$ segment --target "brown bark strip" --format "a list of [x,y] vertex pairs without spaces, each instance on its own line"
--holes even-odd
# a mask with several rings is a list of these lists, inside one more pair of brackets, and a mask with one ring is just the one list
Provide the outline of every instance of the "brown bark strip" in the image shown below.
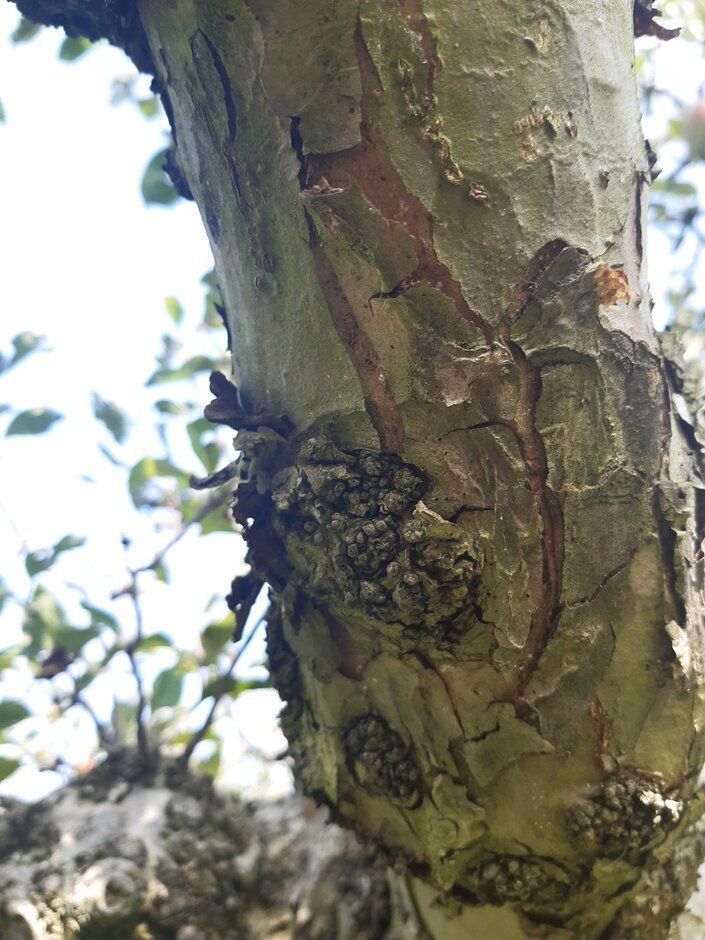
[[404,448],[405,432],[401,414],[375,348],[357,321],[352,308],[342,289],[334,269],[326,254],[310,214],[304,210],[309,232],[310,245],[318,280],[339,336],[349,355],[361,383],[366,410],[378,436],[381,450],[386,453],[401,453]]
[[532,619],[511,692],[512,696],[520,696],[535,669],[548,642],[557,627],[561,611],[562,574],[564,557],[564,535],[563,514],[558,496],[548,484],[548,464],[543,440],[535,425],[536,408],[541,391],[541,372],[531,364],[523,350],[509,335],[509,324],[504,324],[504,340],[519,371],[521,384],[519,404],[513,426],[526,469],[529,486],[536,499],[543,530],[542,539],[544,593]]
[[399,0],[399,5],[408,24],[418,38],[425,58],[427,67],[426,86],[423,108],[423,117],[427,116],[436,105],[435,87],[436,79],[442,65],[440,58],[437,53],[435,40],[430,30],[427,18],[422,9],[421,0]]
[[424,281],[439,290],[454,303],[459,315],[482,331],[488,346],[494,346],[493,330],[480,313],[469,306],[459,283],[438,257],[434,247],[433,218],[416,196],[409,192],[391,160],[386,143],[378,127],[378,101],[382,88],[376,68],[364,41],[361,25],[358,20],[355,41],[362,85],[361,108],[361,143],[352,148],[332,154],[314,154],[306,158],[306,186],[311,187],[324,178],[330,186],[344,188],[354,182],[368,201],[389,221],[399,223],[414,239],[418,263],[416,269],[403,281],[404,289]]

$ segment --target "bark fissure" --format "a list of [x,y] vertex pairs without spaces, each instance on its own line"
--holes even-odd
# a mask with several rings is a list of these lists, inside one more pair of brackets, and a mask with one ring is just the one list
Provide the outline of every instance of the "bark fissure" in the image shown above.
[[238,203],[242,198],[239,174],[234,154],[234,150],[237,133],[237,114],[233,89],[230,80],[229,74],[222,57],[210,37],[203,30],[198,29],[190,40],[193,60],[198,70],[201,59],[199,44],[204,46],[217,76],[221,89],[221,96],[226,115],[227,127],[227,138],[224,144],[225,157],[230,170],[232,182]]
[[404,448],[404,425],[402,416],[374,346],[357,321],[352,307],[341,287],[339,280],[321,242],[311,215],[304,209],[310,237],[310,245],[314,260],[316,274],[337,331],[349,355],[362,386],[366,410],[377,433],[382,453],[401,453]]
[[544,593],[533,615],[527,638],[522,651],[511,693],[520,697],[534,671],[549,640],[557,628],[561,613],[562,576],[564,553],[563,515],[559,498],[548,484],[548,465],[544,441],[536,426],[536,410],[541,391],[541,371],[531,364],[523,349],[509,337],[509,324],[505,322],[504,339],[520,375],[520,391],[518,407],[513,426],[527,473],[528,482],[536,501],[542,525],[542,556]]

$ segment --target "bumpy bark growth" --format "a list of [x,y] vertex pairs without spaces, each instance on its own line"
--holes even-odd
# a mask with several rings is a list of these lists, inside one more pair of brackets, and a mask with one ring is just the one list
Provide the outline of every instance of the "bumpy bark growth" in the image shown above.
[[[640,130],[633,69],[633,4],[627,0],[465,3],[455,0],[188,0],[140,0],[137,8],[177,134],[179,164],[208,229],[231,326],[237,386],[227,423],[237,428],[242,477],[236,513],[247,526],[253,563],[276,590],[269,652],[276,682],[288,702],[283,720],[304,786],[344,821],[443,894],[467,905],[455,927],[433,922],[436,934],[573,937],[661,937],[689,892],[700,846],[697,774],[703,759],[703,505],[699,450],[652,332],[643,264],[643,212],[650,167]],[[668,886],[670,900],[656,912],[648,900],[654,884]]]

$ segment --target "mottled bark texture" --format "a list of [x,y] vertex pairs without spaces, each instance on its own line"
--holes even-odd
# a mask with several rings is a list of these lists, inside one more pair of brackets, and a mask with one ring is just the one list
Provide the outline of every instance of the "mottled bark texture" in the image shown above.
[[299,797],[258,806],[244,804],[235,797],[216,793],[208,780],[184,773],[180,765],[165,763],[160,770],[147,772],[136,753],[128,751],[117,755],[49,800],[30,806],[5,802],[0,809],[0,937],[4,940],[70,940],[75,937],[109,940],[401,940],[407,935],[404,900],[398,888],[391,891],[384,865],[359,846],[351,834],[325,822],[324,815]]
[[247,526],[253,565],[273,584],[275,603],[269,641],[275,682],[288,702],[283,721],[303,786],[341,820],[431,886],[418,889],[466,905],[457,921],[433,921],[436,936],[661,938],[691,889],[700,845],[698,772],[703,760],[702,494],[698,448],[652,331],[643,260],[644,202],[650,171],[640,129],[633,63],[633,8],[630,0],[484,0],[140,0],[137,7],[176,134],[179,165],[208,229],[231,328],[239,405],[232,414],[242,466],[236,513]]

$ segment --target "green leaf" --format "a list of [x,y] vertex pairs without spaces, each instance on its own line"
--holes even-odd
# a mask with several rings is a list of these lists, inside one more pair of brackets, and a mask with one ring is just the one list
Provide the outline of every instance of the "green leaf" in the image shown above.
[[103,625],[117,633],[119,629],[118,621],[113,614],[101,608],[96,607],[85,601],[81,601],[81,606],[90,614],[92,623]]
[[50,639],[59,627],[65,625],[65,618],[62,610],[51,593],[39,586],[25,608],[22,627],[27,639],[22,652],[31,659],[35,659],[40,651],[50,646]]
[[233,639],[234,627],[234,618],[231,614],[220,621],[208,624],[201,633],[200,639],[205,655],[205,664],[213,664],[228,642]]
[[15,336],[12,341],[14,349],[14,353],[7,366],[9,368],[15,365],[33,352],[38,349],[44,344],[46,337],[41,335],[35,334],[29,331],[26,331]]
[[7,779],[20,765],[20,761],[4,757],[0,757],[0,781]]
[[0,730],[3,730],[14,725],[30,716],[30,712],[22,703],[12,700],[7,699],[0,702]]
[[119,741],[124,744],[132,744],[136,738],[137,721],[136,719],[137,713],[136,706],[131,703],[115,701],[112,712],[111,719],[112,726]]
[[62,552],[83,546],[85,543],[86,539],[84,538],[72,535],[67,535],[63,537],[55,544],[54,549],[57,555]]
[[178,325],[184,320],[184,310],[178,299],[172,296],[165,297],[165,306],[170,316],[175,324]]
[[222,505],[217,506],[199,522],[201,535],[206,535],[215,532],[230,532],[237,531],[236,526],[227,504],[223,503]]
[[170,205],[180,197],[165,172],[163,166],[168,148],[164,148],[154,155],[148,164],[144,172],[141,185],[142,196],[147,205]]
[[176,705],[180,699],[183,683],[183,675],[181,669],[177,667],[173,667],[160,673],[155,679],[151,699],[151,705],[153,712],[162,707],[172,707]]
[[205,274],[200,281],[206,286],[205,304],[203,322],[209,328],[223,328],[223,320],[217,309],[219,307],[223,308],[223,300],[217,282],[215,271],[213,270]]
[[90,50],[93,44],[88,38],[82,36],[76,37],[67,36],[61,44],[59,51],[59,59],[68,62],[74,61]]
[[136,645],[136,650],[145,652],[164,647],[171,648],[174,642],[164,633],[156,633],[143,637]]
[[112,435],[117,443],[122,444],[125,440],[127,436],[129,423],[126,413],[114,402],[104,400],[94,392],[92,398],[93,408],[93,412],[96,418],[103,423]]
[[1,613],[8,599],[11,595],[11,593],[7,587],[4,578],[0,575],[0,611]]
[[41,26],[22,16],[17,26],[11,34],[10,38],[12,43],[16,44],[29,41],[40,31]]
[[156,402],[154,407],[162,414],[179,415],[183,415],[189,413],[195,407],[193,403],[178,403],[168,400],[160,400]]
[[68,626],[57,629],[54,638],[56,646],[62,648],[75,655],[79,653],[85,644],[99,635],[99,631],[95,627],[91,626],[83,628],[79,628]]
[[185,488],[188,484],[188,475],[167,460],[149,457],[145,457],[132,467],[128,479],[128,489],[134,504],[138,508],[157,501],[160,495],[158,489],[155,485],[155,480],[172,479],[180,486]]
[[12,421],[6,431],[6,436],[17,435],[34,435],[44,433],[57,421],[64,417],[59,413],[47,408],[34,408],[19,413]]
[[18,645],[14,645],[0,651],[0,672],[6,669],[13,668],[16,664],[17,657],[21,652],[21,647]]
[[169,572],[167,568],[163,562],[159,562],[152,567],[152,568],[158,580],[166,584],[170,583],[169,582]]
[[[0,123],[6,123],[7,117],[6,111],[4,105],[0,99]],[[0,368],[0,371],[2,371],[2,368]]]
[[213,424],[205,418],[201,417],[187,425],[187,432],[194,452],[201,461],[208,473],[213,472],[217,467],[220,460],[221,452],[220,446],[212,441],[203,442],[202,435],[214,436],[215,432]]
[[25,560],[25,566],[29,576],[33,577],[37,574],[50,568],[60,554],[66,551],[80,547],[85,543],[85,539],[71,535],[67,535],[58,541],[53,547],[39,550],[35,552],[29,552]]
[[198,762],[197,766],[198,771],[212,777],[216,776],[221,764],[222,752],[222,742],[218,741],[215,746],[211,754],[206,758]]
[[206,356],[200,355],[191,358],[177,368],[161,368],[155,371],[152,376],[148,379],[146,385],[151,386],[180,380],[192,377],[200,373],[209,373],[214,370],[217,364],[216,360]]
[[138,106],[141,112],[145,117],[150,118],[156,117],[160,112],[160,106],[159,99],[155,96],[151,96],[138,101]]

